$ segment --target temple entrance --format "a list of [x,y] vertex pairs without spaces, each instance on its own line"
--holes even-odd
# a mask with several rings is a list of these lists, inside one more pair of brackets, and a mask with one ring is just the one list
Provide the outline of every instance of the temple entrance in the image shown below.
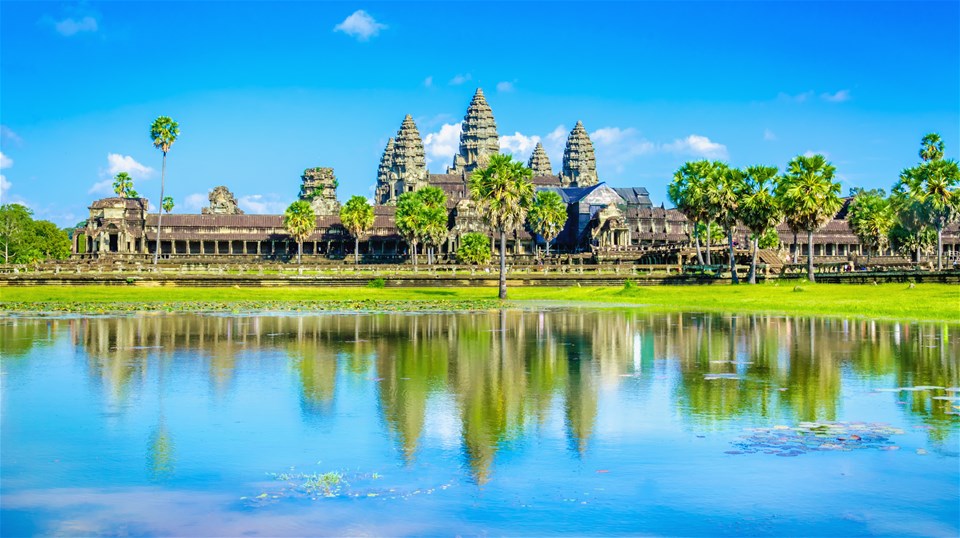
[[109,252],[115,253],[118,252],[118,234],[109,234]]

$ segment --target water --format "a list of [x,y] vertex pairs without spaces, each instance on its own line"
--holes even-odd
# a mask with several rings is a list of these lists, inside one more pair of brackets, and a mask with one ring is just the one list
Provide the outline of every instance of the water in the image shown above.
[[414,314],[153,315],[82,318],[0,318],[2,442],[0,516],[3,535],[437,535],[649,534],[656,535],[958,535],[960,512],[960,364],[956,325],[760,316],[676,314],[532,307],[501,312]]

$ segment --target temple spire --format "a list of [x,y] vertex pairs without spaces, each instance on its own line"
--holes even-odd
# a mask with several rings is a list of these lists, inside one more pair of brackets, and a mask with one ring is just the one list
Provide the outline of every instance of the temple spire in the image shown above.
[[538,141],[526,166],[532,170],[532,176],[549,176],[553,175],[550,161],[541,143]]
[[375,199],[378,204],[385,204],[394,200],[394,183],[392,176],[395,140],[391,137],[388,141],[382,155],[378,169]]
[[426,180],[427,175],[424,146],[420,135],[412,116],[407,113],[394,140],[393,161],[391,169],[398,180],[403,182],[402,192],[406,192],[416,190],[420,187],[420,183]]
[[584,187],[598,184],[594,148],[588,134],[581,121],[578,121],[569,134],[564,152],[561,179],[562,186]]
[[499,138],[496,125],[492,111],[484,96],[482,89],[478,88],[475,93],[468,108],[461,125],[460,145],[458,154],[454,156],[453,166],[448,169],[448,173],[468,173],[479,166],[484,166],[490,156],[499,152]]

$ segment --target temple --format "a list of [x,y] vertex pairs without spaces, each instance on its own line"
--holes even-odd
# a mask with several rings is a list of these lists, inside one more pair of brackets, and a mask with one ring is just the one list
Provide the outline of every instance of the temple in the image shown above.
[[[600,179],[594,147],[586,127],[578,120],[566,139],[560,171],[555,174],[545,148],[538,142],[526,161],[535,189],[557,192],[567,206],[568,221],[551,246],[551,252],[569,255],[592,254],[597,261],[676,262],[691,260],[692,226],[678,210],[654,206],[645,187],[613,187]],[[481,89],[477,89],[462,120],[459,147],[443,175],[427,170],[423,140],[411,114],[404,117],[395,135],[389,138],[379,162],[373,199],[375,218],[373,227],[361,241],[360,251],[365,263],[403,262],[410,258],[409,247],[398,232],[394,221],[397,199],[403,194],[431,186],[441,188],[447,196],[448,234],[438,249],[439,260],[452,260],[464,233],[491,233],[467,190],[471,172],[486,165],[490,157],[501,150],[494,113]],[[209,204],[198,214],[171,214],[163,216],[159,247],[163,259],[215,256],[244,262],[267,259],[287,260],[296,255],[297,245],[283,227],[282,215],[246,215],[225,185],[210,189]],[[74,232],[74,254],[81,258],[152,256],[157,247],[157,213],[150,213],[146,198],[111,198],[94,201],[89,208],[89,219]],[[316,230],[302,243],[305,261],[339,260],[352,253],[353,239],[339,221],[338,181],[332,168],[315,166],[301,173],[298,199],[308,201],[316,214]],[[814,235],[814,256],[823,261],[836,261],[867,253],[846,222],[847,201],[839,213]],[[507,239],[509,254],[520,262],[534,260],[544,250],[544,240],[524,227]],[[781,245],[771,256],[787,261],[797,247],[804,256],[810,246],[797,241],[784,223],[777,228]],[[954,224],[944,232],[944,251],[949,258],[960,254],[960,233]],[[739,229],[735,241],[745,247],[749,244],[748,231]]]

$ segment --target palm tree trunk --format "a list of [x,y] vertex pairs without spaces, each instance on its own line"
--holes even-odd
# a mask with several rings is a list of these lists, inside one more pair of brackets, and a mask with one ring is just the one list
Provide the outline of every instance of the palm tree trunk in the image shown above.
[[734,247],[733,236],[733,232],[734,230],[732,226],[731,228],[728,228],[728,232],[729,252],[730,258],[729,263],[731,274],[731,282],[738,285],[739,281],[736,269],[735,251]]
[[415,240],[411,242],[411,250],[413,263],[413,267],[416,272],[417,268],[417,240],[416,242]]
[[942,226],[938,224],[937,229],[937,271],[942,271],[943,267],[942,262]]
[[302,265],[302,240],[298,240],[297,243],[298,244],[297,261],[298,265]]
[[499,291],[499,298],[503,300],[507,299],[506,276],[505,251],[506,247],[506,235],[504,230],[500,230],[500,268]]
[[813,232],[812,228],[807,230],[808,238],[808,254],[807,258],[808,264],[808,281],[814,284],[815,280],[814,272],[813,251]]
[[707,220],[706,225],[706,265],[711,265],[711,222]]
[[[355,264],[359,266],[359,237],[355,235]],[[369,244],[368,246],[368,251],[369,249]]]
[[162,201],[164,196],[165,170],[166,152],[164,152],[162,161],[161,184],[160,201],[160,205],[158,205],[158,218],[154,260],[153,264],[157,265],[160,253],[160,240],[162,217],[163,212],[162,209]]
[[546,257],[549,257],[550,240],[546,238],[545,239],[545,245]]
[[759,238],[754,236],[753,243],[753,252],[752,257],[751,266],[748,279],[749,284],[756,284],[756,273],[758,254],[759,247],[758,249]]
[[793,234],[793,263],[794,265],[798,263],[799,250],[798,235],[796,231]]
[[694,225],[694,236],[697,259],[699,265],[704,265],[704,259],[703,254],[701,250],[701,246],[699,236],[696,232],[696,222]]

